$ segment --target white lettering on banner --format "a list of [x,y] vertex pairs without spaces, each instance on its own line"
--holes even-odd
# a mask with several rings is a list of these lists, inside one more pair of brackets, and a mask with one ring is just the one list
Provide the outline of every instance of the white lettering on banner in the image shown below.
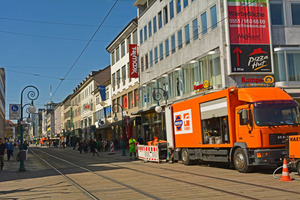
[[129,44],[129,62],[130,74],[130,78],[138,78],[138,56],[137,45],[135,44]]
[[132,64],[133,68],[132,66],[132,70],[131,74],[138,73],[137,71],[138,69],[137,60],[138,62],[137,53],[137,47],[133,48],[132,49],[132,55],[131,53],[132,60]]

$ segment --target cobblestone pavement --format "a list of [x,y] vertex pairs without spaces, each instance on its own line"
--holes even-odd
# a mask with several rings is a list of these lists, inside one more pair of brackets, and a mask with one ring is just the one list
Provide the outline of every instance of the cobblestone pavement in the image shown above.
[[[70,179],[81,185],[85,189],[94,195],[95,199],[299,199],[300,195],[300,181],[282,182],[274,179],[272,175],[272,170],[257,170],[252,173],[240,173],[235,170],[218,166],[210,167],[206,165],[196,165],[186,166],[180,163],[170,164],[164,162],[160,163],[145,163],[139,160],[129,161],[128,151],[126,156],[122,156],[121,150],[113,154],[106,152],[100,152],[100,157],[94,156],[90,153],[84,153],[80,154],[72,148],[63,149],[59,148],[35,147],[32,146],[28,158],[25,162],[26,172],[18,172],[19,164],[14,157],[9,161],[5,161],[4,171],[0,171],[0,199],[92,199],[76,186],[76,185],[53,169],[48,165],[42,162],[36,155],[47,161],[54,167],[58,169]],[[291,177],[300,179],[295,173],[290,173]],[[275,175],[281,177],[280,173]],[[84,171],[86,169],[91,171]]]

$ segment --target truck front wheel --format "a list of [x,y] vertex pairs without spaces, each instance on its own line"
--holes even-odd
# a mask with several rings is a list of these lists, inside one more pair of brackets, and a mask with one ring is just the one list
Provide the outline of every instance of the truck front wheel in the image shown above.
[[189,156],[188,149],[182,149],[181,153],[182,159],[183,164],[186,165],[190,165],[191,163]]
[[233,160],[236,171],[237,169],[240,172],[245,173],[250,171],[251,170],[248,164],[247,163],[247,157],[246,157],[244,152],[242,148],[237,148],[234,153],[234,158]]

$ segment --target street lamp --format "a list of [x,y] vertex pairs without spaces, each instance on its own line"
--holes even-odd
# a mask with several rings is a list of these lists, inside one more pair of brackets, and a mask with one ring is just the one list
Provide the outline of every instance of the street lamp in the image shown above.
[[[35,112],[36,110],[35,106],[33,105],[33,101],[37,99],[39,95],[39,91],[35,86],[29,85],[24,88],[21,93],[21,112],[20,123],[21,121],[20,132],[20,150],[22,153],[23,147],[23,127],[22,123],[23,119],[23,109],[24,107],[29,105],[28,110],[29,113],[31,114]],[[37,91],[29,90],[27,94],[27,98],[32,101],[31,102],[30,104],[28,103],[23,106],[23,92],[28,88],[32,88],[36,90]],[[22,159],[20,159],[20,164],[19,169],[20,173],[21,171],[25,171],[24,160]]]
[[[121,107],[122,121],[122,136],[123,134],[122,141],[122,147],[123,153],[122,151],[122,156],[126,156],[125,149],[125,133],[124,128],[125,130],[124,123],[123,113],[123,109],[122,105],[118,104],[119,103],[115,103],[113,104]],[[118,121],[117,112],[115,112],[115,114],[114,121]]]
[[[161,113],[162,112],[162,108],[159,104],[159,102],[162,98],[164,95],[165,99],[165,104],[167,105],[168,96],[167,92],[162,88],[158,87],[156,88],[154,88],[153,91],[152,96],[153,94],[153,98],[156,102],[157,100],[157,107],[156,105],[155,110],[157,113]],[[163,94],[160,93],[159,90],[162,90]]]

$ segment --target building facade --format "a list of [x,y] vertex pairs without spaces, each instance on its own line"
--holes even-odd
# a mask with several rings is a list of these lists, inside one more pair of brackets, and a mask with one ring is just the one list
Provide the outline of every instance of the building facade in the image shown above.
[[170,104],[210,92],[216,91],[227,87],[278,86],[283,88],[297,100],[299,96],[299,49],[300,39],[298,35],[300,30],[298,14],[300,1],[257,1],[205,0],[201,1],[189,0],[169,0],[165,1],[151,0],[137,0],[134,4],[138,9],[139,67],[140,65],[139,112],[142,117],[142,133],[146,139],[150,140],[154,136],[165,139],[165,131],[164,113],[157,114],[154,109],[157,102],[153,97],[160,92],[162,97],[159,101],[160,105]]
[[[124,131],[124,135],[128,140],[131,135],[137,136],[139,128],[136,122],[136,117],[130,114],[138,111],[137,99],[139,83],[139,78],[131,78],[130,74],[129,59],[130,55],[129,44],[137,44],[137,38],[138,40],[137,31],[137,19],[135,18],[126,26],[110,44],[106,49],[110,53],[111,69],[112,93],[112,103],[113,113],[117,113],[116,117],[117,121],[114,121],[113,128],[113,132],[114,138],[119,139],[123,138],[123,131]],[[124,127],[124,130],[122,128],[122,122]],[[115,116],[112,117],[115,119]]]
[[0,138],[4,138],[5,128],[5,87],[6,89],[5,82],[5,72],[4,68],[0,68]]

